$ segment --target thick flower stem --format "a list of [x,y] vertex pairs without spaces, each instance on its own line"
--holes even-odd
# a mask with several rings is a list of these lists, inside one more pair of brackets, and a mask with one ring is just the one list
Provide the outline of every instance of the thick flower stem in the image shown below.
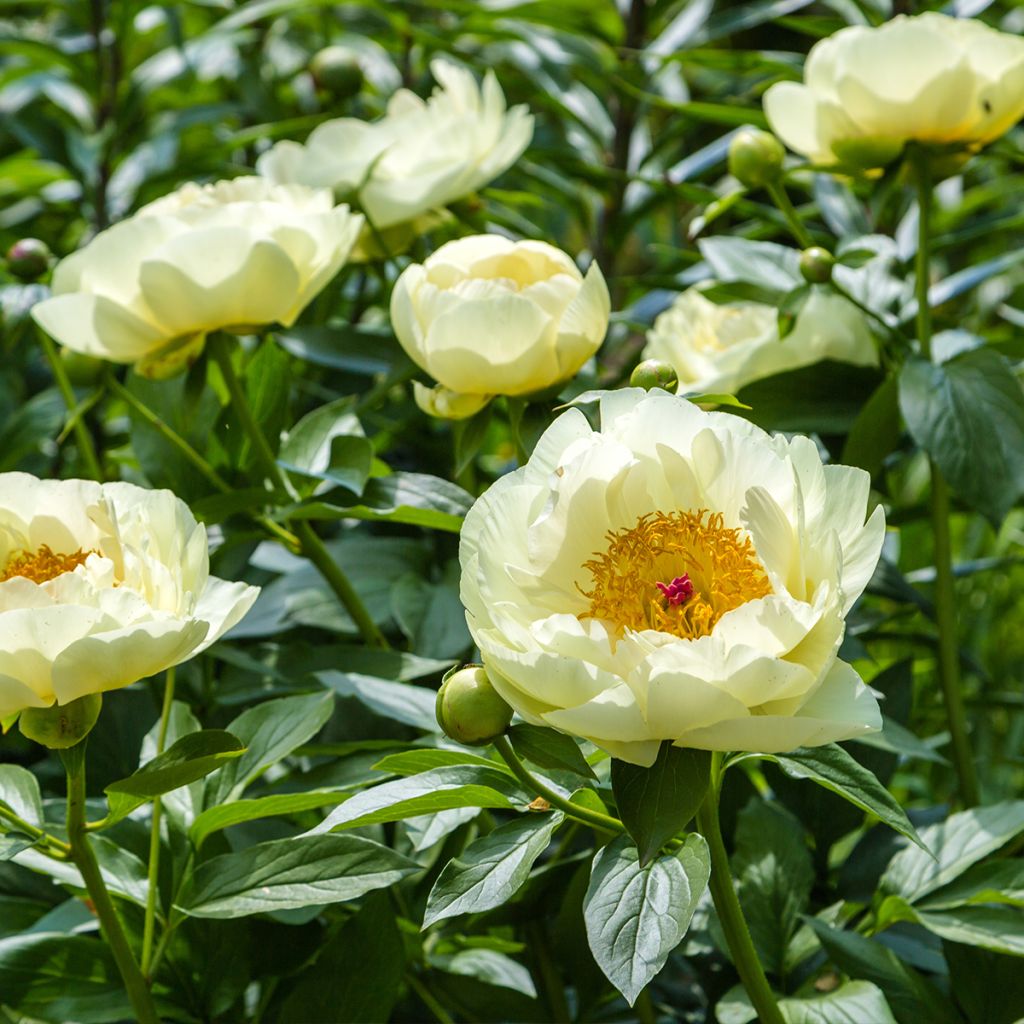
[[113,902],[104,882],[86,830],[86,800],[84,744],[79,744],[77,748],[71,748],[63,756],[67,774],[67,827],[72,859],[79,870],[100,923],[103,936],[109,947],[119,970],[139,1024],[159,1024],[159,1019],[149,990],[129,945]]
[[55,344],[46,333],[39,329],[38,335],[43,351],[69,414],[73,419],[72,428],[79,454],[85,464],[90,477],[99,482],[103,482],[104,478],[103,470],[87,425],[81,415],[76,414],[78,405],[74,390]]
[[704,801],[696,816],[698,830],[708,844],[711,861],[710,888],[717,913],[735,966],[761,1024],[786,1024],[768,983],[753,943],[735,891],[727,853],[723,841],[719,822],[718,807],[722,775],[720,753],[715,753],[712,760],[711,783]]
[[801,247],[806,249],[813,244],[813,240],[789,197],[781,178],[778,182],[767,185],[766,190],[778,209],[783,215],[794,238]]
[[[961,798],[968,807],[979,803],[978,783],[966,723],[966,717],[961,689],[956,606],[950,532],[951,507],[947,485],[934,459],[929,459],[931,479],[930,511],[933,534],[936,575],[934,595],[938,636],[938,672],[951,736],[953,759],[959,780]],[[932,325],[929,298],[932,186],[927,154],[917,153],[911,158],[916,180],[919,211],[918,249],[915,266],[916,313],[917,334],[922,356],[931,358]]]
[[[148,869],[148,891],[145,911],[141,963],[142,974],[148,977],[152,956],[156,914],[159,891],[159,870],[162,805],[161,799],[158,795],[153,801]],[[175,680],[175,670],[172,666],[166,673],[164,695],[156,745],[156,756],[164,752],[174,696]]]
[[[269,443],[253,413],[241,382],[232,363],[230,343],[225,336],[210,337],[208,344],[212,357],[218,366],[231,399],[232,408],[252,446],[258,463],[267,481],[297,500],[299,496],[284,470],[279,464]],[[354,621],[365,642],[372,647],[386,649],[389,645],[342,569],[335,561],[311,525],[305,519],[288,523],[298,540],[302,554],[313,563]]]
[[573,803],[561,796],[534,776],[519,759],[506,736],[500,736],[493,741],[494,747],[516,777],[530,792],[539,796],[552,806],[560,809],[569,817],[606,832],[618,833],[625,831],[623,824],[615,818]]

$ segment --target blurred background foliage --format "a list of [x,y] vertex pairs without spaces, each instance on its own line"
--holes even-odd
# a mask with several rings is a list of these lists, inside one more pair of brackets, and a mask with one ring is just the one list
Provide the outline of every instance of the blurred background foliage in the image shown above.
[[[180,671],[179,696],[206,727],[223,727],[258,702],[320,690],[336,700],[330,720],[304,717],[249,795],[357,788],[382,777],[371,768],[387,753],[438,742],[429,708],[441,671],[472,653],[458,598],[457,524],[472,494],[509,467],[548,419],[549,407],[500,408],[457,428],[424,420],[409,396],[413,369],[387,327],[387,294],[401,267],[455,236],[491,229],[543,240],[600,263],[613,292],[613,328],[597,360],[564,395],[626,382],[654,317],[688,284],[714,278],[716,295],[782,301],[796,286],[780,248],[736,248],[723,238],[792,246],[783,218],[763,192],[744,190],[725,167],[729,138],[741,125],[765,126],[759,98],[772,82],[799,78],[808,47],[846,24],[875,24],[893,15],[938,8],[1024,32],[1024,8],[1014,0],[957,0],[945,5],[893,0],[460,0],[324,3],[294,0],[204,0],[151,6],[129,0],[53,2],[0,2],[0,249],[32,235],[63,257],[104,227],[184,182],[245,174],[274,140],[304,137],[327,117],[376,118],[397,86],[430,93],[429,60],[441,53],[481,74],[493,68],[510,103],[526,103],[537,119],[533,142],[517,165],[414,242],[407,256],[348,267],[294,327],[248,360],[246,385],[272,434],[331,402],[335,436],[327,469],[310,474],[303,513],[316,520],[395,650],[376,654],[356,645],[353,624],[311,569],[268,540],[245,514],[255,486],[215,369],[203,359],[185,376],[159,385],[117,370],[122,383],[238,489],[223,495],[195,473],[158,428],[111,392],[107,368],[67,353],[75,406],[71,416],[43,358],[28,310],[47,288],[0,271],[0,468],[57,476],[86,475],[73,441],[73,420],[89,429],[113,476],[176,490],[212,528],[215,573],[265,585],[259,605],[225,644]],[[425,898],[445,861],[495,824],[489,811],[369,827],[367,833],[429,858],[427,876],[356,904],[183,925],[168,956],[169,1018],[180,1020],[717,1020],[725,1024],[753,1019],[729,990],[736,980],[706,911],[636,1009],[630,1011],[593,964],[581,927],[587,844],[571,832],[507,907],[419,932]],[[1024,951],[1024,923],[988,946],[905,921],[885,926],[872,902],[881,873],[901,841],[848,807],[769,770],[737,776],[724,810],[759,948],[782,991],[825,996],[847,976],[881,987],[897,1020],[1010,1024],[1024,1014],[1018,955]],[[926,460],[901,430],[894,389],[873,372],[828,363],[754,384],[740,395],[763,426],[810,432],[834,458],[865,466],[893,524],[882,565],[851,621],[843,653],[886,697],[886,733],[849,750],[878,773],[921,826],[945,818],[954,789],[935,674]],[[1016,509],[997,527],[963,505],[954,521],[962,654],[973,741],[986,804],[1018,796],[1024,783],[1024,573],[1020,553],[1024,516]],[[1016,365],[1024,355],[1024,134],[1020,127],[941,186],[936,221],[935,326],[996,347]],[[894,328],[907,324],[917,208],[897,175],[864,183],[798,169],[786,183],[816,243],[846,253],[859,298]],[[88,923],[52,882],[8,861],[0,864],[0,997],[9,1020],[49,1019],[66,974],[19,1000],[26,973],[53,967],[4,950],[4,941],[27,931],[71,931]],[[91,746],[93,787],[131,773],[159,708],[159,691],[140,686],[109,701]],[[63,1020],[118,1020],[117,985],[88,963]],[[208,840],[212,852],[285,836],[320,819],[310,810],[235,826]],[[11,733],[0,757],[33,767],[51,798],[61,791],[56,766]],[[870,992],[847,1005],[807,1011],[806,1021],[874,1021]],[[118,826],[117,842],[142,856],[146,830],[130,819]],[[345,47],[352,63],[335,74],[313,60],[327,46]]]

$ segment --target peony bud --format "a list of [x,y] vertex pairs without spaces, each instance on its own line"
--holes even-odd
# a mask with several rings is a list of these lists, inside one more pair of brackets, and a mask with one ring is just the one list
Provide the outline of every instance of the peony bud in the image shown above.
[[630,378],[630,385],[648,390],[655,388],[661,388],[665,390],[674,390],[678,383],[678,375],[676,371],[669,363],[656,359],[646,359],[635,367]]
[[30,707],[22,711],[19,720],[20,731],[26,738],[51,749],[64,749],[74,746],[83,740],[96,724],[102,707],[102,693],[91,693],[62,705],[54,704],[48,707]]
[[777,180],[781,174],[785,153],[784,147],[773,134],[757,129],[748,128],[740,131],[734,136],[729,146],[728,163],[730,173],[748,188],[760,188]]
[[309,70],[317,87],[329,92],[335,99],[347,99],[356,95],[362,87],[364,76],[357,54],[348,48],[336,44],[320,50],[311,59]]
[[825,284],[831,280],[833,268],[835,261],[831,253],[822,247],[815,246],[805,249],[800,255],[799,268],[804,280],[811,284]]
[[514,711],[495,690],[482,666],[468,666],[454,669],[446,675],[438,692],[436,703],[437,721],[446,735],[460,743],[472,746],[486,745],[506,732]]
[[45,242],[34,238],[24,238],[14,243],[9,249],[6,255],[7,268],[10,273],[23,280],[30,281],[37,279],[47,271],[52,254]]

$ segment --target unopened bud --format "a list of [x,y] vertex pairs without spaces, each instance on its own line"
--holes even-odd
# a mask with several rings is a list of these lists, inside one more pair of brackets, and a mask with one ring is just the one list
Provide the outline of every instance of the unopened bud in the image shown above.
[[102,706],[102,694],[95,693],[86,695],[63,705],[55,704],[45,708],[29,708],[22,711],[19,720],[19,729],[25,737],[51,749],[66,749],[74,746],[85,738],[97,722]]
[[801,254],[799,262],[799,268],[804,280],[811,284],[825,284],[831,280],[835,259],[825,248],[814,246],[804,250]]
[[731,174],[748,188],[760,188],[777,180],[781,175],[785,154],[785,148],[774,135],[758,129],[748,128],[738,132],[731,141],[728,154],[728,166]]
[[513,710],[495,690],[482,666],[468,666],[454,669],[447,673],[438,692],[436,703],[437,721],[446,735],[460,743],[472,746],[483,746],[504,734],[511,721]]
[[630,378],[630,386],[647,389],[660,388],[667,390],[672,390],[678,385],[678,375],[674,367],[664,361],[653,359],[642,361],[633,371]]
[[356,95],[362,87],[364,76],[357,54],[344,46],[332,45],[321,50],[314,55],[308,67],[317,87],[329,92],[335,99],[347,99]]
[[14,243],[9,249],[6,255],[6,262],[8,271],[15,276],[26,281],[31,281],[37,279],[47,271],[52,254],[48,246],[43,241],[33,238],[24,238]]

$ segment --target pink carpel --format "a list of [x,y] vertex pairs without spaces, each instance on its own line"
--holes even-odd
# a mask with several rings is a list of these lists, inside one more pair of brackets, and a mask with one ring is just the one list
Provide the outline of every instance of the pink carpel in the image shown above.
[[669,583],[656,582],[657,587],[671,606],[680,605],[690,598],[694,592],[694,586],[688,574],[684,574],[675,578]]

